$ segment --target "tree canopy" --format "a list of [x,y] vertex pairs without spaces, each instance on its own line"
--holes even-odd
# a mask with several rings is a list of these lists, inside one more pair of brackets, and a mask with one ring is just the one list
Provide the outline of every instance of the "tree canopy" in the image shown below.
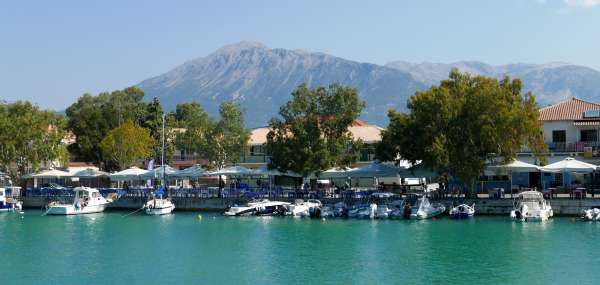
[[292,99],[280,108],[279,114],[281,118],[273,118],[269,124],[270,130],[267,136],[267,153],[271,154],[270,168],[275,168],[281,171],[293,171],[306,176],[313,173],[318,173],[332,167],[344,167],[351,166],[358,160],[361,142],[353,138],[348,128],[358,117],[365,106],[364,102],[360,99],[356,88],[335,84],[325,87],[309,88],[306,84],[302,84],[292,92]]
[[119,169],[125,169],[134,165],[137,160],[150,158],[153,154],[153,148],[156,143],[149,130],[141,127],[137,127],[131,120],[127,120],[118,127],[110,131],[107,135],[101,142],[100,146],[103,154],[106,159],[116,164]]
[[[159,101],[155,99],[148,103],[143,102],[144,92],[136,87],[131,87],[121,90],[100,93],[96,97],[86,93],[67,109],[68,126],[77,138],[76,143],[70,146],[70,150],[79,159],[98,164],[107,163],[111,160],[103,158],[100,144],[110,131],[118,127],[126,121],[131,121],[137,126],[144,127],[149,130],[154,141],[153,157],[159,158],[161,149],[159,145],[162,128],[162,120],[163,110]],[[167,151],[172,153],[172,146],[167,144]]]
[[64,117],[51,112],[42,110],[28,102],[19,101],[11,104],[4,103],[0,103],[0,170],[9,173],[14,178],[18,178],[24,174],[32,171],[36,171],[45,163],[59,162],[61,164],[68,162],[69,157],[65,146],[62,142],[66,135]]
[[249,131],[245,128],[244,115],[242,110],[239,106],[232,102],[227,101],[221,104],[219,112],[220,115],[219,120],[212,120],[200,105],[196,103],[189,103],[177,105],[174,115],[180,127],[185,128],[185,132],[177,135],[176,142],[178,148],[189,153],[195,153],[208,161],[208,168],[221,168],[230,163],[234,163],[238,162],[242,155],[249,137]]
[[505,77],[501,80],[459,72],[455,69],[450,74],[449,79],[425,91],[418,92],[408,100],[409,113],[401,113],[390,109],[389,115],[390,123],[382,135],[382,141],[377,145],[376,154],[377,159],[392,161],[400,158],[415,162],[421,159],[425,165],[435,170],[447,172],[466,183],[471,183],[482,173],[487,159],[491,157],[501,157],[508,162],[514,159],[521,147],[526,145],[541,159],[546,146],[543,141],[541,124],[535,96],[530,93],[522,94],[521,90],[522,84],[520,80]]

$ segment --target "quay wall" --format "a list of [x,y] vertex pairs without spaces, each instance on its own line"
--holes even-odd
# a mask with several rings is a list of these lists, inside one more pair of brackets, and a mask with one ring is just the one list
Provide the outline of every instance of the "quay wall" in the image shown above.
[[[236,204],[244,204],[249,199],[239,198],[210,198],[188,197],[173,197],[173,200],[178,210],[186,211],[224,211],[230,206]],[[600,207],[600,199],[577,199],[559,198],[549,200],[555,215],[564,216],[578,216],[584,210],[593,207]],[[461,200],[461,203],[471,204],[475,203],[476,210],[478,215],[508,215],[512,209],[513,205],[513,199],[497,199],[479,198],[477,199],[471,199]],[[144,203],[148,199],[145,197],[131,197],[127,196],[123,197],[111,204],[110,208],[128,210],[141,208]],[[50,200],[45,197],[24,197],[23,200],[25,208],[43,208]],[[342,201],[350,206],[354,203],[363,203],[368,201],[364,199],[347,200],[341,199],[319,199],[324,203],[334,203]],[[457,199],[437,199],[434,201],[442,203],[449,209],[454,203],[458,203]],[[288,198],[278,198],[279,201],[293,202],[294,199]]]

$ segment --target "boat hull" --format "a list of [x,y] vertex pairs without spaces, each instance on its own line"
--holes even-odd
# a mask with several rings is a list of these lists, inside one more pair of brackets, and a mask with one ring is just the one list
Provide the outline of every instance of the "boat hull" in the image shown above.
[[145,209],[145,213],[148,215],[164,215],[171,214],[175,207],[173,204],[172,206],[160,208],[147,208]]
[[72,205],[60,205],[52,206],[47,210],[46,215],[73,215],[86,214],[99,213],[104,211],[108,203],[104,204],[90,205],[80,208],[77,208]]

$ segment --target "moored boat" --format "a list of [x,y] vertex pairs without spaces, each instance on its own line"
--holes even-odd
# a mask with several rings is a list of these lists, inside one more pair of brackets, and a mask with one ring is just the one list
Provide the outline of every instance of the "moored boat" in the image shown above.
[[435,217],[444,213],[446,209],[445,206],[439,203],[431,203],[424,194],[417,202],[415,206],[411,208],[413,209],[411,213],[410,218],[421,219],[427,219]]
[[163,198],[160,193],[155,193],[152,198],[144,204],[144,209],[146,214],[151,215],[162,215],[171,214],[175,207],[173,201],[169,198]]
[[510,214],[511,219],[519,221],[545,221],[553,216],[553,211],[550,204],[546,202],[541,192],[535,191],[524,191],[526,192],[519,193],[515,199],[513,209]]
[[371,204],[366,204],[358,205],[354,206],[351,210],[348,211],[348,217],[352,218],[367,219],[371,219],[375,218],[376,213],[377,209],[377,204],[373,203],[369,203]]
[[72,203],[64,204],[54,202],[49,204],[46,213],[48,215],[72,215],[96,213],[103,212],[108,205],[112,202],[112,199],[107,199],[103,197],[97,189],[88,187],[77,187],[73,189],[74,193],[74,199]]
[[291,204],[286,202],[272,201],[265,199],[260,200],[253,200],[249,202],[245,205],[241,206],[236,205],[229,207],[229,209],[222,214],[228,216],[243,216],[258,215],[262,216],[271,215],[284,215]]
[[582,211],[582,215],[581,218],[586,221],[596,221],[600,220],[600,208],[598,208],[594,207],[594,208],[587,209]]
[[13,197],[12,192],[13,187],[3,187],[5,188],[0,188],[0,212],[9,212],[18,211],[22,210],[22,204],[20,201],[16,200],[16,197]]
[[473,217],[475,213],[475,204],[470,205],[464,204],[460,204],[460,205],[453,207],[449,212],[450,217],[454,219],[465,219]]

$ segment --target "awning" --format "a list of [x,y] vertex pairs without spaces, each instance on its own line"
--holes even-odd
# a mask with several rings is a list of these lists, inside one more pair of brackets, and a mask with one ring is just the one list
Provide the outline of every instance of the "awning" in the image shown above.
[[110,175],[110,179],[114,181],[118,181],[137,180],[142,180],[141,175],[145,174],[149,171],[141,169],[137,167],[131,167],[131,168],[118,172],[111,174]]

